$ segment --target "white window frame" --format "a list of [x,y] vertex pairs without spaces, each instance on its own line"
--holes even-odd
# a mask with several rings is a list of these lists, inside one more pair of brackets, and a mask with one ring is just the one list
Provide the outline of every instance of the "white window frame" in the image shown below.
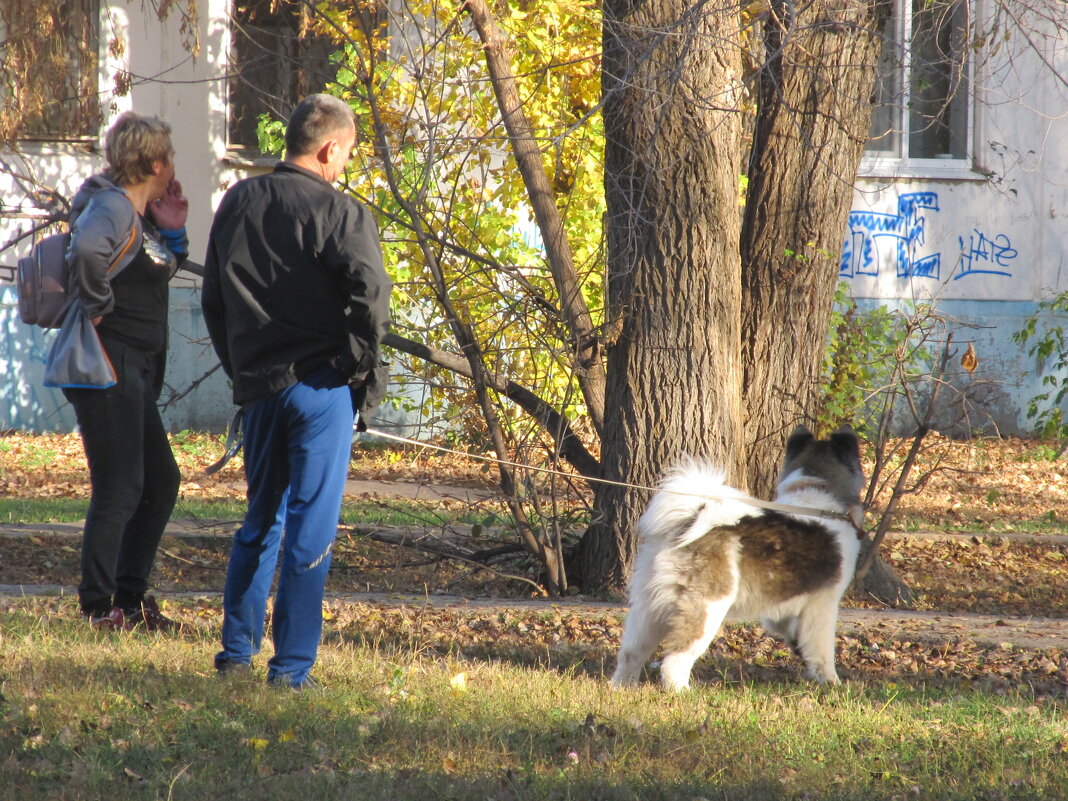
[[[977,164],[975,144],[980,121],[976,99],[976,57],[968,43],[965,47],[969,55],[966,70],[967,86],[965,92],[967,107],[964,113],[964,155],[959,157],[920,158],[909,155],[912,48],[904,44],[912,42],[913,0],[895,0],[892,24],[894,39],[902,49],[902,64],[899,76],[901,96],[900,102],[892,107],[895,118],[892,124],[896,146],[891,150],[864,150],[859,172],[860,177],[953,179],[964,180],[985,180],[986,177]],[[979,23],[976,16],[979,10],[980,0],[964,0],[967,4],[969,34]]]

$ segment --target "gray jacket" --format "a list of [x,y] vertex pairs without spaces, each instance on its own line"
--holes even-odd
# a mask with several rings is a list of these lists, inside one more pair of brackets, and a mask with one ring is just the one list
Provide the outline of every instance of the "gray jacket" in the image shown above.
[[124,190],[112,182],[104,174],[97,174],[86,180],[74,197],[69,218],[71,237],[66,257],[71,269],[71,285],[69,290],[79,295],[90,319],[109,313],[115,303],[107,275],[126,267],[140,251],[143,235],[141,220]]

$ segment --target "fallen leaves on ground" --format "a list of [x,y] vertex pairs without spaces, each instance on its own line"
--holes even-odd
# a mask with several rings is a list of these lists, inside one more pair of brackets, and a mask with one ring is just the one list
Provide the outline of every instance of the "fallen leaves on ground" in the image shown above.
[[[919,493],[902,497],[894,527],[936,530],[981,530],[990,533],[1024,531],[1038,526],[1068,528],[1068,458],[1056,459],[1056,444],[1013,438],[958,441],[932,433],[916,467],[916,477],[937,465],[938,469]],[[35,434],[8,432],[0,435],[0,494],[10,497],[88,497],[87,471],[80,437],[76,434]],[[388,450],[359,446],[354,448],[349,476],[363,480],[493,487],[495,473],[484,463],[465,456],[409,447]],[[233,486],[243,481],[243,466],[239,455],[213,477],[203,471],[223,454],[222,436],[183,431],[169,436],[183,477],[181,497],[207,500],[242,496]],[[886,501],[880,497],[875,512]]]
[[[611,674],[622,630],[623,614],[553,607],[547,610],[510,609],[487,611],[417,606],[391,607],[379,604],[331,602],[332,619],[326,641],[373,645],[378,648],[506,661],[606,679]],[[912,687],[941,686],[973,687],[1000,694],[1023,690],[1042,698],[1068,698],[1068,652],[1062,649],[1026,649],[1008,645],[984,646],[963,638],[941,641],[900,639],[873,629],[868,633],[838,638],[839,671],[845,679],[898,683]],[[802,668],[798,658],[779,640],[752,626],[726,625],[694,672],[694,682],[799,682]]]
[[[87,498],[89,494],[88,475],[82,442],[78,434],[37,434],[8,431],[0,434],[0,495],[11,497],[70,497]],[[454,454],[447,454],[410,447],[389,450],[357,446],[353,448],[350,476],[364,480],[468,486],[493,486],[492,475],[482,463]],[[242,458],[238,455],[218,472],[208,477],[204,471],[223,455],[225,438],[215,435],[183,431],[169,436],[182,476],[180,497],[210,500],[243,497],[243,491],[234,490],[233,485],[244,481]]]
[[[1068,543],[1018,542],[1003,538],[942,540],[901,537],[890,541],[886,558],[916,594],[919,609],[1015,616],[1068,617]],[[363,592],[415,594],[434,593],[521,598],[530,597],[530,585],[448,560],[429,560],[417,554],[353,535],[338,538],[327,590],[336,594]],[[0,584],[18,585],[49,584],[76,586],[79,575],[79,544],[77,536],[58,534],[35,534],[31,536],[0,536]],[[228,536],[167,536],[162,541],[153,579],[156,588],[167,591],[219,591],[223,585],[230,544]],[[533,569],[529,559],[522,555],[514,569],[519,572]],[[846,599],[846,606],[872,606],[861,599]]]
[[967,530],[991,533],[1027,531],[1039,526],[1044,530],[1057,529],[1068,534],[1068,457],[1057,458],[1059,444],[1014,438],[979,438],[969,441],[958,441],[938,435],[930,435],[929,445],[915,467],[914,479],[938,464],[939,469],[918,494],[903,495],[894,520],[894,528],[942,531]]
[[1017,541],[1007,537],[974,537],[949,540],[902,536],[891,538],[884,554],[899,576],[915,592],[919,608],[982,613],[1058,617],[1068,617],[1068,542]]
[[[403,674],[437,658],[468,662],[472,668],[448,678],[452,693],[471,692],[471,673],[481,661],[501,662],[607,681],[613,672],[624,620],[624,612],[562,607],[471,608],[331,600],[325,604],[329,618],[323,633],[323,648],[371,647],[398,663],[398,687],[403,681]],[[1068,700],[1068,651],[1061,648],[1030,648],[1009,644],[985,645],[964,637],[936,636],[917,638],[882,630],[876,625],[837,637],[837,667],[842,680],[882,684],[893,690],[955,689],[1009,696],[1021,693],[1037,702]],[[808,688],[801,662],[789,647],[757,626],[727,624],[693,671],[694,684],[776,684]],[[222,616],[217,601],[178,601],[168,607],[168,613],[187,624],[185,637],[216,641]],[[0,601],[0,610],[18,604],[34,603],[54,610],[42,616],[42,624],[56,625],[77,615],[73,602],[54,599]],[[642,681],[656,681],[656,667],[650,667]],[[417,653],[421,662],[410,660]]]

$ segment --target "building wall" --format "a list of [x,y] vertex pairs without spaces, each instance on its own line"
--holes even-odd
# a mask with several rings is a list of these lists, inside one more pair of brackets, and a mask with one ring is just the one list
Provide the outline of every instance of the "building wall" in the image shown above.
[[[973,163],[962,168],[931,160],[908,163],[864,162],[843,244],[840,273],[864,308],[914,301],[931,302],[940,313],[959,322],[949,327],[960,353],[973,343],[980,367],[969,380],[985,383],[994,422],[1003,433],[1028,433],[1034,428],[1025,415],[1029,400],[1044,389],[1040,383],[1052,365],[1036,363],[1012,337],[1038,309],[1039,302],[1068,289],[1068,117],[1068,89],[1050,70],[1068,73],[1063,43],[1034,36],[1029,43],[1019,36],[1005,41],[995,60],[977,65],[974,80],[976,92],[971,138]],[[1064,316],[1044,314],[1039,325],[1039,332],[1068,324]]]
[[[178,287],[171,290],[170,315],[170,344],[162,403],[166,404],[173,394],[183,393],[196,383],[196,388],[163,409],[164,422],[172,432],[184,429],[218,431],[224,430],[233,410],[228,382],[221,370],[216,370],[205,380],[201,380],[219,364],[210,346],[199,303],[198,293],[194,289]],[[73,410],[64,400],[61,391],[43,386],[44,364],[54,333],[23,325],[18,321],[14,288],[0,284],[0,371],[13,379],[0,382],[0,431],[10,429],[56,432],[73,431],[75,424]]]
[[[962,320],[954,339],[963,347],[973,342],[980,360],[979,379],[1001,382],[992,403],[1000,430],[1012,433],[1030,429],[1023,410],[1040,385],[1043,366],[1031,363],[1011,338],[1049,293],[1068,291],[1068,119],[1068,92],[1041,61],[1068,68],[1059,52],[1035,54],[1019,39],[1002,47],[997,62],[981,66],[974,79],[980,98],[972,129],[974,167],[946,166],[938,163],[868,164],[858,182],[843,248],[840,273],[862,305],[895,304],[908,299],[933,299],[944,313]],[[138,3],[115,3],[108,8],[106,29],[122,39],[125,63],[117,63],[108,48],[108,34],[101,39],[101,86],[114,86],[117,69],[128,69],[134,78],[130,94],[110,98],[109,121],[128,108],[162,117],[172,124],[178,176],[191,203],[188,227],[192,259],[202,261],[213,209],[232,182],[266,166],[243,163],[226,150],[225,54],[228,50],[227,0],[199,0],[201,52],[195,59],[183,49],[175,18],[162,25]],[[13,286],[0,282],[0,370],[10,378],[0,385],[0,429],[70,430],[74,422],[59,393],[41,387],[41,371],[50,335],[18,323]],[[194,285],[179,279],[173,288],[168,383],[173,387],[189,386],[213,366]],[[40,180],[70,197],[84,178],[103,166],[99,151],[52,144],[25,149],[25,164]],[[232,412],[226,379],[218,370],[164,413],[170,428],[223,429]],[[30,221],[24,217],[0,218],[0,242],[6,242]],[[0,194],[8,205],[19,193],[11,179],[0,175]],[[12,266],[29,245],[0,255],[0,268]],[[1065,324],[1052,316],[1041,325]]]

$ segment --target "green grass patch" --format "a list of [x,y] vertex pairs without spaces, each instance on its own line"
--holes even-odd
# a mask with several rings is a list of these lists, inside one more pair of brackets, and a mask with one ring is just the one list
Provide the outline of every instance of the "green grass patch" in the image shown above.
[[53,498],[16,498],[0,497],[0,523],[10,525],[50,522],[72,522],[84,519],[88,503],[86,499],[61,497]]
[[1018,457],[1017,461],[1023,462],[1030,461],[1046,461],[1055,462],[1062,458],[1064,453],[1063,446],[1058,443],[1048,442],[1036,444],[1032,449]]
[[491,524],[498,527],[508,524],[510,520],[503,508],[503,504],[487,503],[475,506],[394,498],[387,500],[355,500],[346,498],[342,505],[341,522],[348,525],[419,526],[438,528],[447,524],[485,525]]
[[218,636],[218,610],[199,610],[190,632],[180,638],[94,634],[53,599],[21,599],[0,605],[0,797],[29,801],[60,798],[161,799],[389,799],[393,800],[676,799],[865,799],[1031,799],[1068,797],[1068,732],[1063,701],[1036,700],[1025,692],[996,696],[963,686],[948,690],[881,682],[857,682],[826,690],[804,683],[711,683],[675,696],[650,687],[614,693],[604,678],[612,660],[532,664],[503,653],[469,660],[424,648],[368,643],[337,636],[324,643],[317,672],[327,688],[306,693],[269,690],[263,684],[262,657],[252,680],[218,680],[210,667]]
[[[395,499],[384,501],[369,499],[345,499],[341,512],[341,523],[349,525],[419,526],[439,526],[454,523],[499,527],[505,525],[508,519],[503,510],[495,511],[487,506],[454,508],[438,502]],[[13,525],[58,522],[71,522],[84,519],[89,499],[57,497],[53,498],[0,498],[0,523]],[[210,520],[241,520],[246,508],[244,501],[181,499],[177,502],[172,518],[177,519]]]
[[1007,515],[1004,519],[989,521],[951,521],[941,517],[933,519],[926,516],[903,513],[898,514],[894,519],[893,529],[908,532],[919,532],[936,531],[950,533],[993,535],[1004,533],[1012,533],[1068,535],[1068,513],[1051,510],[1037,518],[1023,519],[1015,518]]

